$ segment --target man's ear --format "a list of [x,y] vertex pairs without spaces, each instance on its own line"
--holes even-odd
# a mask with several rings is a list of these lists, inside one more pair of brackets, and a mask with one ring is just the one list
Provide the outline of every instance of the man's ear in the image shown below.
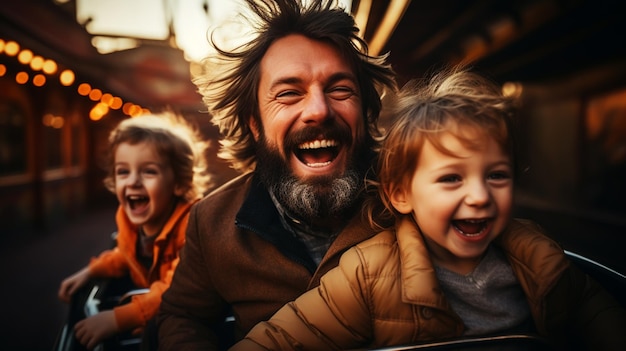
[[254,137],[255,141],[258,141],[260,136],[260,129],[257,121],[254,117],[250,116],[248,120],[248,126]]
[[403,214],[410,214],[413,210],[412,206],[410,202],[410,198],[407,192],[403,186],[394,186],[391,191],[390,196],[390,201],[393,207],[399,212]]

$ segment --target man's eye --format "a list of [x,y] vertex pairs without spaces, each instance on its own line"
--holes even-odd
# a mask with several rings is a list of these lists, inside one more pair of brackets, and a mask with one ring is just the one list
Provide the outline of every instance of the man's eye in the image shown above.
[[336,87],[332,88],[329,92],[329,96],[334,99],[337,100],[345,100],[355,95],[355,91],[349,87],[341,86],[340,87]]
[[278,99],[285,98],[291,98],[300,96],[300,95],[297,91],[293,90],[288,90],[280,92],[276,95],[277,100]]

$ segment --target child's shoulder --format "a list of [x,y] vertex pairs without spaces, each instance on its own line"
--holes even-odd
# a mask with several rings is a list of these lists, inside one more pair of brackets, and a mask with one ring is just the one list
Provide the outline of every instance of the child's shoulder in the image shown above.
[[378,247],[383,247],[387,248],[391,247],[395,245],[397,240],[394,232],[390,230],[386,230],[378,233],[370,238],[365,240],[358,244],[356,246],[362,250],[372,250]]
[[498,240],[498,243],[505,252],[513,264],[519,266],[524,266],[525,271],[538,275],[557,275],[570,265],[562,248],[556,241],[549,237],[540,225],[532,221],[524,219],[514,219]]
[[502,234],[500,239],[504,246],[510,247],[529,246],[532,248],[547,247],[554,251],[562,253],[563,250],[557,242],[550,238],[542,226],[532,220],[519,218],[514,218]]
[[398,254],[396,237],[393,231],[383,231],[366,240],[354,246],[344,253],[341,259],[341,265],[345,267],[348,266],[356,266],[367,267],[367,270],[372,274],[381,270],[389,270],[398,260],[394,259]]

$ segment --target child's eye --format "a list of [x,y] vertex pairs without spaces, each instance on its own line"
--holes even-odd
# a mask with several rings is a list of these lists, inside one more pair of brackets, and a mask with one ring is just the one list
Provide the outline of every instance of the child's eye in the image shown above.
[[438,179],[437,181],[443,183],[452,183],[457,182],[461,180],[461,177],[458,175],[452,174],[450,175],[446,175],[439,178]]
[[128,169],[121,168],[117,168],[116,170],[115,168],[115,174],[116,176],[120,176],[129,174],[129,173]]
[[489,180],[507,180],[511,178],[511,176],[509,172],[505,171],[497,171],[489,174],[488,177]]
[[147,175],[157,175],[159,173],[158,169],[152,168],[146,168],[141,172]]

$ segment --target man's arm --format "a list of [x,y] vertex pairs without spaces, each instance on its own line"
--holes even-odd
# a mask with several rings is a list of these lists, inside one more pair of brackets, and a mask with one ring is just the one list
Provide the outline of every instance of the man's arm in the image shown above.
[[207,242],[205,233],[200,231],[198,225],[198,220],[206,220],[206,218],[199,218],[197,206],[193,206],[191,211],[186,234],[186,241],[181,251],[181,258],[169,288],[163,295],[160,309],[157,319],[159,342],[159,350],[173,350],[177,351],[202,349],[207,350],[217,349],[217,337],[212,327],[221,322],[221,312],[224,308],[224,304],[212,285],[209,271],[205,259]]

